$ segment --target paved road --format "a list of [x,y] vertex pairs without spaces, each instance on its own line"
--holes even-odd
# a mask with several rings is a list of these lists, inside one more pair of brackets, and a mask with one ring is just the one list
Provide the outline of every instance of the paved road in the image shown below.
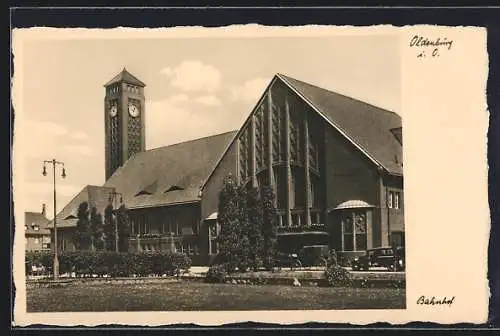
[[[385,269],[387,268],[378,267],[374,267],[372,268],[368,271],[354,271],[349,267],[347,267],[348,270],[352,271],[352,273],[359,274],[374,274],[383,272],[386,273],[390,273]],[[201,266],[194,266],[190,268],[190,273],[197,274],[205,273],[208,271],[209,267]],[[297,271],[308,272],[323,272],[323,268],[304,268]],[[403,272],[390,272],[393,273],[405,273]]]

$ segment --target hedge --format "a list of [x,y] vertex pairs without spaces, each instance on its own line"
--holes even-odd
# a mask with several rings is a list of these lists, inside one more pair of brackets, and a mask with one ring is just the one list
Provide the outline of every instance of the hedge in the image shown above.
[[[78,252],[63,252],[59,254],[59,272],[62,274],[75,272],[77,276],[93,275],[117,277],[144,276],[156,275],[160,276],[164,274],[171,275],[178,274],[183,271],[187,271],[191,266],[191,259],[185,253],[157,252],[125,253],[105,252],[76,251]],[[25,260],[27,273],[30,273],[33,265],[38,266],[43,266],[49,273],[52,272],[53,262],[53,254],[45,252],[26,252]]]

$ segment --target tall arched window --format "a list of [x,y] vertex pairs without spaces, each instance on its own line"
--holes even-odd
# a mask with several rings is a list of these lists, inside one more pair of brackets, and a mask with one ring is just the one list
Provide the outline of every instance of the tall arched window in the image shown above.
[[341,219],[342,225],[342,247],[344,251],[362,251],[366,250],[367,246],[367,237],[366,233],[367,229],[366,212],[362,210],[360,211],[345,211],[342,215]]

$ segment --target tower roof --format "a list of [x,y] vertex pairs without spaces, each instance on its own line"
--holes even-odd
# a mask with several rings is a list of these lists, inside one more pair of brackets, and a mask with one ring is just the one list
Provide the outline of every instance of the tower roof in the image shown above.
[[143,82],[138,79],[133,75],[128,72],[124,66],[123,70],[112,79],[104,85],[106,87],[112,84],[120,82],[124,82],[130,84],[139,86],[144,87],[146,86]]

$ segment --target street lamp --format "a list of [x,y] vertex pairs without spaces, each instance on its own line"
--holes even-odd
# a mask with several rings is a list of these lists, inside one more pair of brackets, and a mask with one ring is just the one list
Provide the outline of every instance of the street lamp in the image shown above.
[[55,176],[56,170],[56,165],[62,165],[62,172],[61,177],[66,179],[66,173],[65,169],[64,162],[58,161],[53,159],[51,160],[43,160],[43,171],[42,173],[44,177],[47,173],[46,164],[52,164],[53,172],[53,212],[54,234],[54,251],[53,270],[53,274],[54,280],[57,280],[59,276],[59,271],[58,248],[57,230],[56,213],[56,174]]
[[115,216],[115,249],[117,253],[119,252],[119,248],[118,239],[119,238],[118,233],[118,222],[117,209],[116,205],[117,197],[120,196],[120,204],[124,203],[123,202],[123,198],[121,193],[114,191],[110,193],[109,200],[112,205],[113,209],[113,213]]

